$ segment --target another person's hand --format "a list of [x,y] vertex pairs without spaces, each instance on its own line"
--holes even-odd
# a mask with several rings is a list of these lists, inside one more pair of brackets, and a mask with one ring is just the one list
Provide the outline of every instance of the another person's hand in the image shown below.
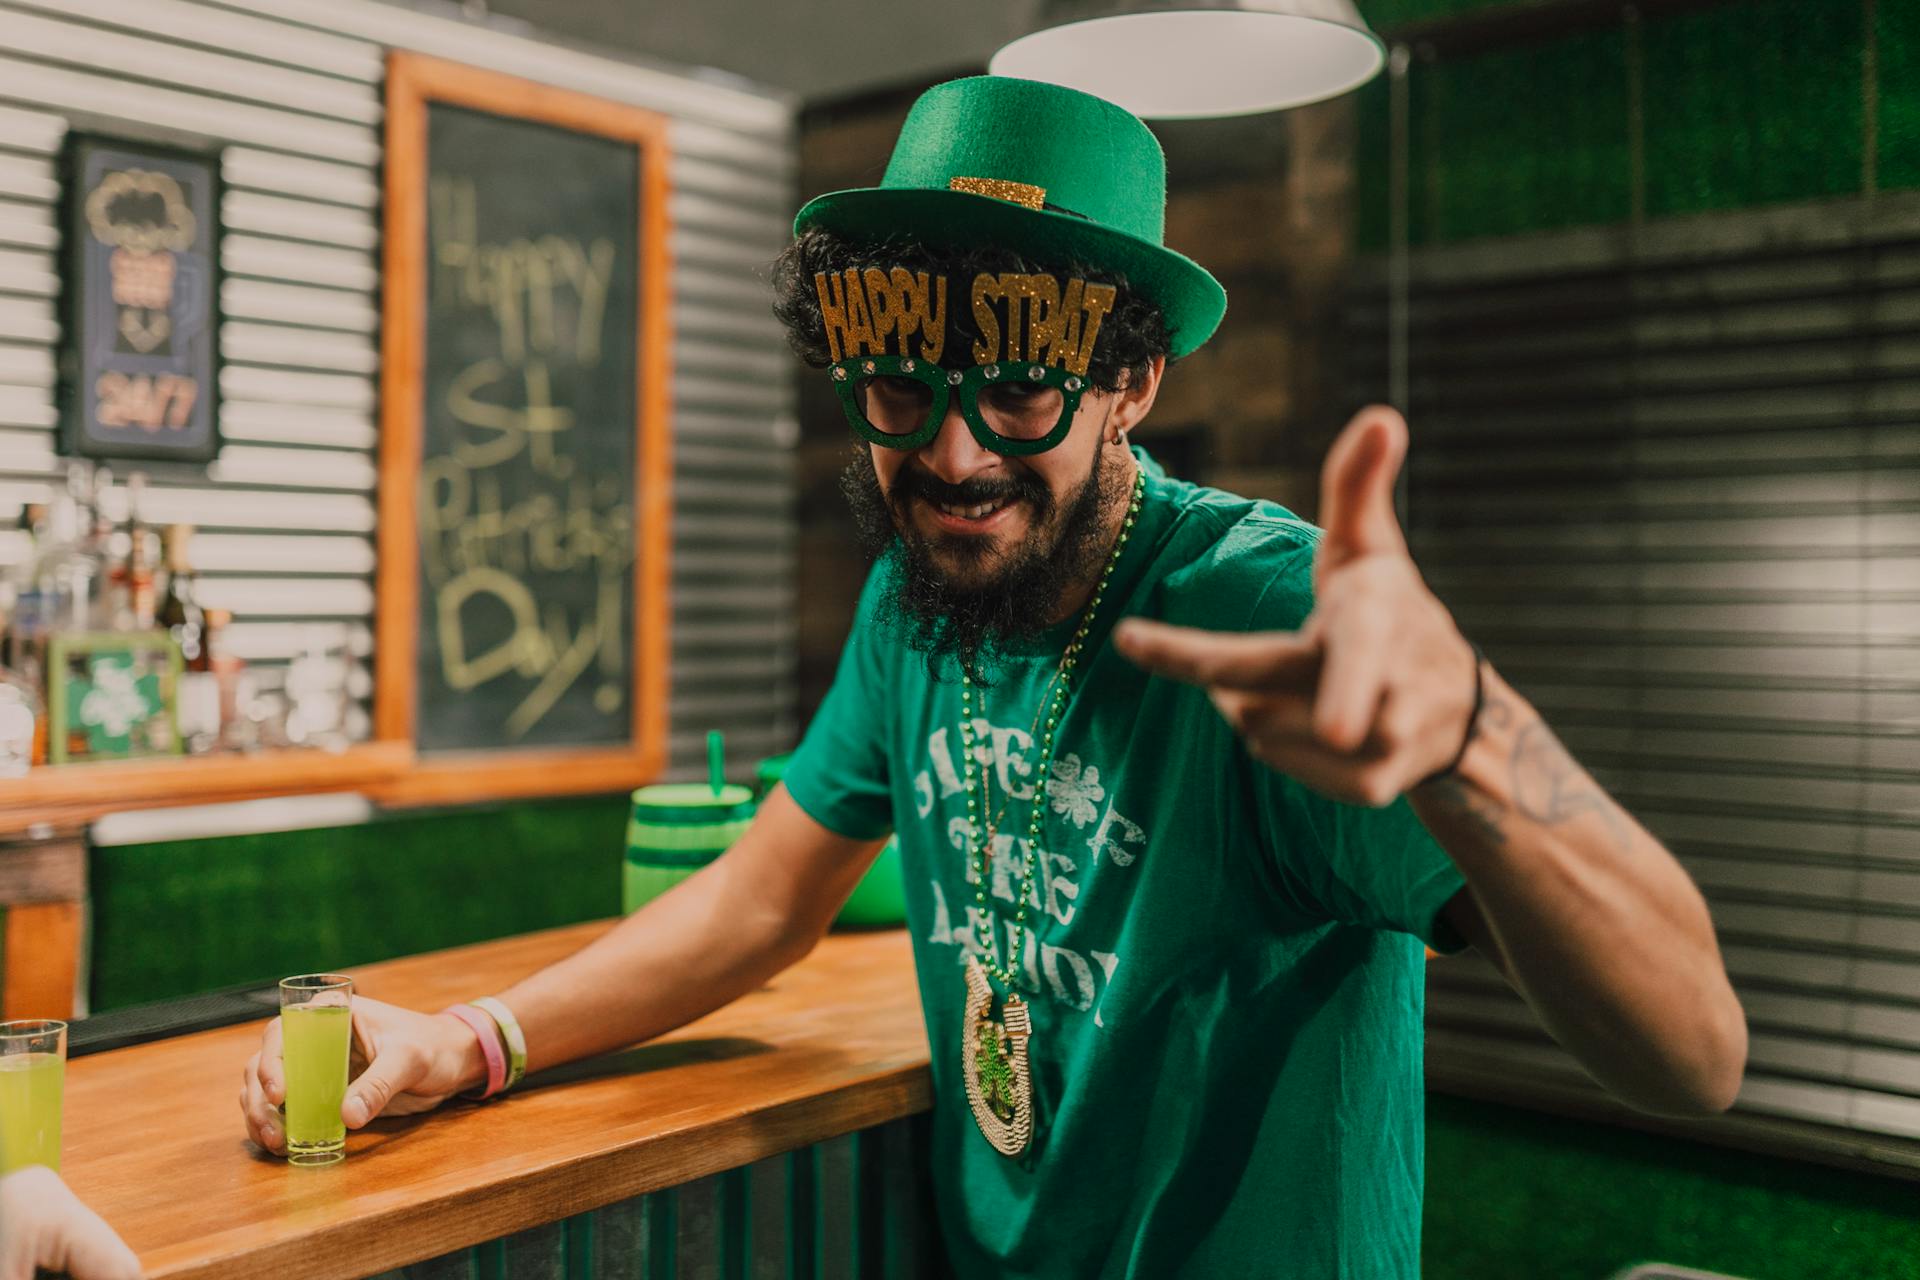
[[56,1172],[43,1166],[30,1166],[0,1178],[0,1280],[33,1280],[37,1269],[70,1275],[73,1280],[138,1280],[142,1273],[138,1259],[112,1229],[69,1190]]
[[1444,605],[1429,591],[1409,553],[1393,504],[1394,483],[1408,444],[1407,426],[1394,410],[1374,406],[1354,417],[1330,450],[1322,475],[1321,519],[1325,532],[1314,553],[1314,610],[1297,631],[1226,634],[1128,618],[1115,632],[1119,651],[1148,670],[1203,687],[1259,759],[1333,799],[1380,808],[1455,760],[1473,712],[1476,657]]
[[[376,1116],[412,1114],[432,1109],[453,1094],[485,1082],[486,1066],[473,1030],[450,1014],[427,1015],[356,995],[352,1001],[352,1044],[349,1071],[353,1081],[343,1100],[342,1115],[348,1129],[359,1129]],[[285,1097],[281,1020],[276,1018],[266,1025],[261,1048],[245,1065],[239,1102],[250,1138],[260,1146],[275,1153],[285,1150],[284,1120],[279,1108]]]

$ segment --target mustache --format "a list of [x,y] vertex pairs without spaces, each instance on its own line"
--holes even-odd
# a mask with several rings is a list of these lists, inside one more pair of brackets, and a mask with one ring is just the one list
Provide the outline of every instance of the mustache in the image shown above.
[[[926,535],[912,525],[897,494],[911,491],[942,495],[942,500],[967,504],[1021,490],[1030,474],[1024,467],[950,486],[911,464],[897,473],[887,492],[882,490],[868,446],[856,445],[840,480],[861,543],[889,575],[881,615],[906,647],[922,655],[935,679],[950,679],[956,661],[980,685],[992,682],[988,667],[1008,642],[1036,636],[1046,627],[1046,610],[1033,608],[1034,602],[1058,599],[1075,585],[1096,579],[1107,547],[1100,535],[1099,513],[1124,500],[1129,479],[1119,450],[1097,453],[1092,470],[1078,486],[1034,511],[1032,531],[1017,544],[998,548],[963,534]],[[953,565],[990,571],[958,583],[949,574]]]
[[905,467],[895,476],[890,497],[893,503],[902,508],[911,498],[920,497],[931,502],[957,506],[975,506],[1007,499],[1024,499],[1043,512],[1050,504],[1051,495],[1044,482],[1031,472],[1015,473],[999,478],[975,477],[956,484],[948,483],[917,467]]

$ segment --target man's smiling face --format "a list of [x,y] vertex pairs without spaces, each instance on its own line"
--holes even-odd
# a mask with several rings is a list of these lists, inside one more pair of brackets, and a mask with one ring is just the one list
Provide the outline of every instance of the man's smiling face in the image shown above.
[[1095,467],[1117,395],[1093,391],[1083,396],[1066,439],[1050,451],[1021,457],[1004,456],[981,446],[963,418],[956,397],[932,442],[909,452],[869,444],[872,467],[898,533],[905,540],[918,543],[939,571],[958,589],[972,591],[992,586],[1022,554],[1052,558],[1074,518],[1086,519],[1098,485]]
[[1009,641],[1036,634],[1084,604],[1112,544],[1136,470],[1131,452],[1115,439],[1146,415],[1165,361],[1155,358],[1134,388],[1113,392],[1089,391],[1082,399],[1066,437],[1053,449],[1016,458],[982,448],[957,408],[951,406],[934,439],[915,451],[860,444],[843,478],[843,487],[869,549],[880,552],[899,539],[892,608],[910,626],[910,644],[935,656],[951,655],[968,664]]
[[[901,233],[877,241],[846,239],[817,226],[807,228],[773,265],[774,308],[797,355],[827,378],[857,440],[841,480],[862,542],[882,563],[883,614],[934,667],[955,656],[972,668],[1008,641],[1035,635],[1084,606],[1119,528],[1138,467],[1122,439],[1149,410],[1173,343],[1163,309],[1099,262],[1031,259],[1008,247],[923,242]],[[995,436],[1013,447],[1006,454],[979,442]]]

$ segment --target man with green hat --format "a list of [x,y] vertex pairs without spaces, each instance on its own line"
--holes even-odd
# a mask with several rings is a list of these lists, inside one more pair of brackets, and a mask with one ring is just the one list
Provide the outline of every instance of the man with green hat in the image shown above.
[[[824,372],[858,441],[843,486],[877,555],[832,690],[753,827],[726,856],[586,949],[490,1001],[536,1069],[662,1033],[753,988],[810,949],[890,832],[897,834],[934,1073],[933,1173],[947,1258],[962,1277],[1415,1276],[1419,1273],[1424,949],[1480,948],[1596,1078],[1635,1106],[1684,1114],[1724,1110],[1739,1085],[1747,1035],[1701,897],[1671,855],[1592,781],[1454,625],[1411,562],[1390,501],[1406,428],[1390,410],[1363,411],[1329,453],[1318,529],[1281,508],[1172,479],[1127,437],[1149,412],[1167,365],[1205,343],[1224,315],[1225,294],[1205,269],[1163,245],[1164,159],[1147,127],[1112,103],[1046,84],[982,76],[936,86],[913,107],[880,187],[824,195],[804,206],[775,272],[776,308],[801,359]],[[355,1128],[383,1109],[420,1109],[487,1077],[467,1024],[361,1001],[355,1025],[381,1047],[344,1106]],[[270,1030],[241,1104],[256,1140],[277,1147],[278,1044]],[[687,974],[651,989],[637,974]]]

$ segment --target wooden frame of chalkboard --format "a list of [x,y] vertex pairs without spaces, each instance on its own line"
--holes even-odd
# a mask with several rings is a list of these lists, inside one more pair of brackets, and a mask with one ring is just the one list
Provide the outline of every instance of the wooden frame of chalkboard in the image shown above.
[[[104,460],[210,462],[220,449],[219,416],[222,171],[220,154],[74,130],[64,142],[61,211],[66,279],[61,301],[60,446],[67,454]],[[94,170],[106,157],[128,162],[94,182]]]
[[[381,425],[374,710],[375,738],[414,746],[413,767],[375,792],[390,803],[460,803],[504,797],[619,790],[654,779],[666,758],[670,499],[666,119],[650,111],[419,55],[394,51],[388,59]],[[536,172],[501,172],[517,148]]]

